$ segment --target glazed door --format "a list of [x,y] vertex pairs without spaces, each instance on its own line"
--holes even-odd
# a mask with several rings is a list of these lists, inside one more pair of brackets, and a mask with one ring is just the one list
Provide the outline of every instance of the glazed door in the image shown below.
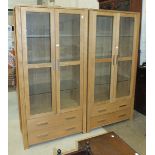
[[132,75],[135,75],[136,58],[137,52],[136,48],[137,44],[136,40],[138,40],[137,29],[138,25],[136,15],[129,14],[120,14],[120,16],[118,19],[119,21],[117,41],[118,40],[116,47],[116,69],[115,67],[116,72],[116,76],[115,93],[115,98],[130,97],[131,97],[133,90],[133,84],[135,76]]
[[41,8],[22,8],[22,35],[23,51],[23,55],[25,87],[25,97],[27,117],[31,118],[56,112],[55,91],[55,72],[54,70],[55,62],[54,35],[53,33],[54,27],[54,14],[53,10],[49,9]]
[[113,49],[115,42],[115,32],[114,28],[116,20],[116,16],[112,13],[94,12],[90,12],[90,21],[89,26],[90,30],[89,33],[90,34],[89,39],[89,58],[88,87],[88,102],[93,105],[102,104],[107,103],[112,101],[113,97],[113,85],[114,67],[114,63],[113,59],[114,57],[114,53]]
[[57,84],[56,82],[57,88],[57,108],[58,112],[69,111],[73,109],[77,109],[82,107],[83,102],[83,83],[84,75],[83,77],[84,68],[83,64],[84,44],[83,40],[84,34],[84,16],[83,11],[76,10],[57,9],[55,14],[56,24],[56,74]]

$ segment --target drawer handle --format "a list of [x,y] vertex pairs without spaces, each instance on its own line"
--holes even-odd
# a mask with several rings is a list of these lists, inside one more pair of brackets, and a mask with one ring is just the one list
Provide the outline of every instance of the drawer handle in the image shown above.
[[76,129],[76,127],[73,127],[65,129],[68,131],[71,130]]
[[120,107],[120,108],[128,106],[126,105],[122,105],[118,107]]
[[48,125],[48,122],[40,122],[42,123],[37,123],[38,126],[47,125]]
[[102,123],[106,121],[107,120],[99,120],[98,123]]
[[44,133],[46,134],[37,135],[38,138],[45,137],[49,136],[48,135],[48,133]]
[[75,116],[71,117],[64,118],[67,120],[75,119],[77,117]]
[[119,115],[119,117],[123,117],[127,115],[125,114],[121,114],[123,115]]
[[100,113],[107,111],[106,109],[101,109],[103,110],[98,110],[99,114]]

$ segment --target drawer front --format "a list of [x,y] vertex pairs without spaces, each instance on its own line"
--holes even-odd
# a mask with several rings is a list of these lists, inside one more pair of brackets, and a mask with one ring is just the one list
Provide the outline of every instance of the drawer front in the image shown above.
[[72,112],[68,112],[61,114],[45,117],[43,117],[32,119],[27,121],[28,129],[28,131],[34,131],[44,129],[56,127],[58,127],[65,124],[71,124],[75,122],[79,123],[81,122],[82,124],[82,112],[80,111],[74,111]]
[[90,123],[91,129],[94,128],[99,127],[113,123],[128,119],[130,116],[130,108],[126,108],[128,109],[121,110],[113,113],[102,115],[101,116],[91,117],[91,119]]
[[121,99],[123,100],[119,100],[111,103],[106,103],[97,105],[93,105],[92,108],[91,112],[91,116],[97,116],[105,114],[111,113],[125,109],[130,107],[130,99]]
[[55,127],[51,128],[43,129],[31,132],[28,133],[28,137],[29,143],[30,145],[39,143],[44,142],[49,140],[53,140],[57,138],[63,137],[65,136],[74,134],[82,132],[82,123],[78,124],[80,123],[75,123],[71,125],[64,125],[59,127]]

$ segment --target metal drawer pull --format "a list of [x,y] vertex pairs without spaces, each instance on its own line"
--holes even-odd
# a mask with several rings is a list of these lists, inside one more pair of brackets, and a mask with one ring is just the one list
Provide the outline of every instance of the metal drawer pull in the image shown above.
[[75,119],[77,117],[75,116],[71,117],[64,118],[67,120]]
[[98,110],[99,113],[107,111],[106,109],[101,109],[103,110]]
[[37,123],[38,126],[47,125],[48,125],[48,122],[40,122],[42,123]]
[[107,120],[99,120],[98,123],[102,123],[106,121]]
[[120,108],[128,106],[126,105],[122,105],[118,107],[120,107]]
[[37,137],[40,137],[38,138],[43,137],[47,137],[48,135],[48,133],[44,133],[46,134],[37,135]]
[[64,129],[68,131],[71,130],[76,129],[76,127],[72,127],[70,128]]
[[119,115],[119,117],[123,117],[127,115],[125,114],[121,114],[123,115]]

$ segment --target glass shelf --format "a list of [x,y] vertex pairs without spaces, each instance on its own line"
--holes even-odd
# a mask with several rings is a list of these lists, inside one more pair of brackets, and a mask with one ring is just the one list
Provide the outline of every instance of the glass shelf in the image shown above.
[[131,73],[131,69],[132,61],[120,61],[119,63],[118,61],[118,66],[117,81],[116,96],[116,97],[120,97],[127,96],[130,94],[130,89]]
[[78,14],[66,14],[60,13],[59,18],[60,16],[59,25],[60,25],[59,30],[60,49],[60,60],[61,62],[65,61],[69,61],[80,60],[80,15]]
[[113,37],[111,36],[106,36],[100,35],[96,35],[96,37]]
[[27,12],[26,15],[26,28],[27,46],[27,50],[28,64],[46,63],[51,62],[51,52],[50,27],[50,13],[42,12]]
[[62,35],[61,33],[60,37],[80,37],[80,35],[74,35],[64,34]]
[[64,66],[60,68],[60,104],[61,109],[76,107],[80,105],[80,65],[77,65],[73,66]]
[[51,106],[52,100],[51,92],[49,93],[45,93],[41,94],[33,95],[30,96],[30,102],[31,102],[30,106],[30,110],[32,115],[37,114],[49,112],[51,112],[52,108]]
[[113,31],[113,17],[103,16],[97,16],[96,31],[96,58],[108,58],[112,57],[112,43],[113,37],[112,39],[113,35],[112,37]]
[[108,100],[110,99],[110,94],[111,72],[111,63],[106,63],[100,62],[102,63],[96,63],[95,68],[95,78],[94,93],[94,101],[96,102]]
[[120,20],[120,25],[119,40],[119,49],[118,53],[119,57],[125,57],[132,56],[133,49],[133,45],[134,29],[134,18],[132,17],[121,17]]
[[49,68],[39,68],[35,69],[29,69],[28,76],[29,74],[29,90],[30,108],[30,112],[32,115],[37,114],[48,112],[51,112],[52,110],[52,89],[51,73],[51,69]]

